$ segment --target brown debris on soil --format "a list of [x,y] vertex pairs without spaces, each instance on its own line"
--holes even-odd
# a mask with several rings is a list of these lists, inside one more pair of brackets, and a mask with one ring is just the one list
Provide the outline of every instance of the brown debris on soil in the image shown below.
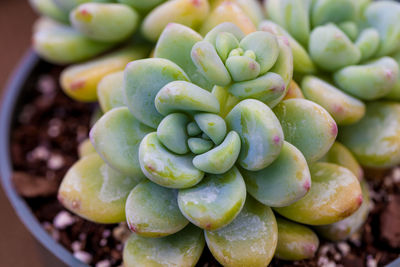
[[[120,266],[122,262],[123,241],[126,231],[126,224],[103,225],[89,222],[65,210],[58,201],[56,195],[57,188],[67,170],[77,159],[77,145],[86,138],[89,130],[90,118],[95,106],[74,101],[65,96],[57,84],[60,69],[42,63],[38,68],[40,72],[33,75],[27,83],[16,116],[11,138],[12,163],[15,171],[13,180],[18,191],[25,197],[28,204],[49,234],[74,254],[79,259],[93,266],[100,267]],[[322,240],[320,248],[314,260],[290,262],[274,259],[270,265],[283,267],[296,266],[311,267],[322,266],[326,267],[353,266],[368,267],[383,266],[400,256],[400,167],[390,171],[380,171],[366,170],[369,180],[373,205],[371,213],[361,233],[356,234],[347,241],[332,243]],[[206,267],[220,266],[206,247],[197,266]]]

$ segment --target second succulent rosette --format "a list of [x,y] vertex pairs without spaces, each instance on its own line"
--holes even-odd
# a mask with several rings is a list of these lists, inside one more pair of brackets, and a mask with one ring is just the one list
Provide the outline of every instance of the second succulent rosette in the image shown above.
[[287,36],[293,52],[295,74],[305,98],[321,105],[330,113],[340,127],[338,139],[348,147],[363,166],[371,168],[388,168],[400,164],[400,137],[398,133],[400,128],[400,74],[399,70],[400,58],[400,3],[393,1],[350,0],[268,0],[264,2],[270,21],[264,21],[258,26],[262,30]]
[[[204,37],[186,26],[172,23],[168,25],[162,33],[154,51],[154,58],[133,61],[127,65],[124,71],[108,75],[99,84],[98,93],[100,105],[105,113],[92,128],[89,136],[97,154],[92,151],[78,161],[65,176],[59,191],[59,199],[69,209],[90,220],[102,223],[114,223],[126,220],[133,233],[125,245],[124,254],[124,266],[149,266],[153,264],[180,266],[194,266],[202,253],[205,242],[216,259],[225,266],[266,266],[274,255],[283,259],[294,260],[312,257],[318,247],[318,238],[312,230],[301,224],[331,226],[319,230],[329,236],[329,231],[338,232],[345,223],[349,230],[341,236],[346,237],[357,227],[351,223],[366,214],[369,208],[359,209],[363,196],[359,181],[360,167],[346,148],[334,142],[337,135],[337,125],[329,113],[319,105],[308,100],[286,96],[292,79],[293,59],[288,38],[263,31],[257,31],[246,35],[233,23],[223,23],[214,28]],[[350,160],[338,163],[336,154],[345,155]]]

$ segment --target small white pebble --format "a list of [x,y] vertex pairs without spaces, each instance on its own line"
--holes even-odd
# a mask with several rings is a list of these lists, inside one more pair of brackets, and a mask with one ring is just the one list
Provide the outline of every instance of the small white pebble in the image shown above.
[[107,238],[111,235],[111,231],[108,229],[107,229],[103,231],[102,236],[103,238]]
[[393,181],[396,183],[400,183],[400,168],[395,168],[393,171]]
[[320,254],[326,256],[328,252],[330,252],[334,251],[332,245],[330,244],[326,244],[322,246],[321,246],[320,250]]
[[375,259],[374,259],[372,255],[368,255],[367,257],[366,266],[369,267],[377,267],[377,263]]
[[73,254],[75,258],[76,258],[85,263],[89,264],[92,260],[92,256],[88,252],[82,251],[75,251]]
[[336,263],[332,261],[330,261],[325,265],[322,267],[337,267]]
[[339,253],[335,253],[334,255],[334,259],[335,261],[339,261],[342,257]]
[[32,157],[33,160],[47,160],[49,158],[50,154],[49,150],[45,147],[43,146],[39,146],[37,147],[28,154],[30,154],[29,157]]
[[54,92],[56,88],[56,82],[52,76],[50,75],[44,75],[40,77],[38,81],[38,89],[41,93],[46,94],[48,94]]
[[52,155],[48,161],[47,164],[48,167],[53,170],[57,170],[63,167],[64,165],[64,160],[62,156],[60,155]]
[[79,241],[74,241],[71,245],[72,250],[74,251],[78,251],[82,249],[81,244]]
[[101,260],[103,261],[99,261],[95,266],[96,267],[110,267],[111,265],[110,261],[106,260]]
[[318,258],[318,263],[317,261],[318,266],[325,266],[329,261],[327,257],[323,256],[322,256]]
[[107,239],[104,238],[100,240],[99,244],[102,248],[103,247],[107,245]]
[[351,248],[350,247],[346,242],[339,242],[337,245],[338,248],[342,254],[342,255],[346,256],[350,251]]
[[53,125],[48,128],[47,132],[49,136],[55,138],[53,137],[57,137],[59,136],[61,132],[61,128],[60,127],[56,125]]
[[59,229],[64,229],[69,226],[73,224],[75,222],[75,218],[68,212],[66,211],[62,211],[58,213],[54,219],[53,223],[56,228]]

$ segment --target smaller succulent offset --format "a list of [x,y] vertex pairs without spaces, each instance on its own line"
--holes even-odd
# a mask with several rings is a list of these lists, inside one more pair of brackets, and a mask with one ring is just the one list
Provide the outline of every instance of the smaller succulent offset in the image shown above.
[[[293,60],[288,38],[263,31],[258,31],[245,35],[240,28],[231,23],[223,23],[215,27],[203,37],[193,30],[183,25],[172,23],[165,28],[157,43],[153,58],[136,60],[128,64],[123,72],[116,72],[106,76],[100,81],[97,93],[104,114],[91,129],[90,138],[96,153],[85,143],[80,150],[85,155],[66,174],[59,191],[59,199],[69,209],[90,220],[106,223],[126,221],[133,233],[124,247],[124,266],[166,265],[171,266],[195,266],[206,243],[216,259],[225,266],[266,266],[274,256],[284,259],[303,259],[312,257],[318,247],[318,239],[313,230],[296,222],[311,225],[325,225],[339,222],[354,213],[362,203],[362,192],[356,174],[341,165],[347,165],[334,159],[336,151],[330,151],[337,135],[337,125],[327,111],[316,103],[300,98],[284,99],[289,89],[295,90],[292,80]],[[281,218],[277,220],[271,208],[292,222]],[[278,235],[282,236],[283,243],[278,240]]]

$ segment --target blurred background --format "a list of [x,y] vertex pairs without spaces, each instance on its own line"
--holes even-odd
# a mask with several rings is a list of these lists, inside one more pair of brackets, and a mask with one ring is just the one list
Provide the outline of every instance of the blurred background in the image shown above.
[[[0,98],[2,98],[8,78],[16,67],[19,61],[30,46],[31,40],[31,29],[36,16],[29,6],[28,0],[0,0]],[[15,214],[2,189],[0,189],[0,209],[1,213],[0,220],[0,267],[40,267],[44,266],[41,253],[36,242],[30,234],[21,223]]]

